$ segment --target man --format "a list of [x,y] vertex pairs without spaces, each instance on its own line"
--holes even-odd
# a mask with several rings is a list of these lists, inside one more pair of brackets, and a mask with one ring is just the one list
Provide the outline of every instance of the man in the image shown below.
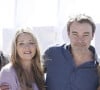
[[0,53],[0,71],[1,69],[1,68],[9,62],[8,59],[9,58],[5,56],[1,50]]
[[[0,51],[0,71],[1,69],[1,68],[9,62],[8,57],[4,55],[2,51]],[[2,83],[4,84],[0,85],[0,90],[10,90],[7,88],[9,88],[6,83]],[[6,88],[6,86],[7,86],[7,87]]]
[[93,39],[95,31],[95,25],[91,18],[91,17],[84,15],[79,15],[74,18],[72,18],[68,21],[67,28],[67,33],[70,40],[70,45],[67,45],[65,44],[61,46],[52,47],[48,49],[45,53],[45,59],[47,71],[47,79],[46,77],[47,90],[97,90],[98,84],[97,66],[98,65],[97,60],[96,53],[94,47],[90,45],[92,39]]

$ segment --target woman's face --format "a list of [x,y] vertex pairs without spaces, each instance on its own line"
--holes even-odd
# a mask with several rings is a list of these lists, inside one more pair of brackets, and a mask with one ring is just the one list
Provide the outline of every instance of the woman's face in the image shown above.
[[19,35],[17,39],[17,52],[19,56],[20,59],[25,61],[26,60],[33,60],[31,59],[35,56],[36,52],[36,44],[33,39],[31,35],[27,33],[23,33]]

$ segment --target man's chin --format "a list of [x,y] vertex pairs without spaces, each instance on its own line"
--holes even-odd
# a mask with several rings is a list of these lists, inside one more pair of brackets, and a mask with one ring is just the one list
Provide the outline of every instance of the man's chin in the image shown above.
[[75,46],[74,49],[77,50],[86,50],[88,48],[85,46]]

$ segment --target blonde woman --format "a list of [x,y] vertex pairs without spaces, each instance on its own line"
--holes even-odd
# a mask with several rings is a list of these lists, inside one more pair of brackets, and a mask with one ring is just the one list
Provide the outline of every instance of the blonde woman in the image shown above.
[[1,69],[0,76],[0,83],[7,83],[9,86],[9,90],[45,90],[43,73],[41,68],[40,57],[40,53],[37,41],[36,39],[30,31],[29,33],[30,28],[20,28],[16,33],[15,38],[12,44],[12,45],[11,62]]

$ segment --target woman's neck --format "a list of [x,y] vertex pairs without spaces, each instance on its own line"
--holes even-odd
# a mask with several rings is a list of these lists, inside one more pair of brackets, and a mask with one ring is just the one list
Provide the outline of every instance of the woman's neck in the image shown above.
[[31,62],[29,61],[20,62],[22,63],[22,66],[24,70],[30,72],[31,70]]

